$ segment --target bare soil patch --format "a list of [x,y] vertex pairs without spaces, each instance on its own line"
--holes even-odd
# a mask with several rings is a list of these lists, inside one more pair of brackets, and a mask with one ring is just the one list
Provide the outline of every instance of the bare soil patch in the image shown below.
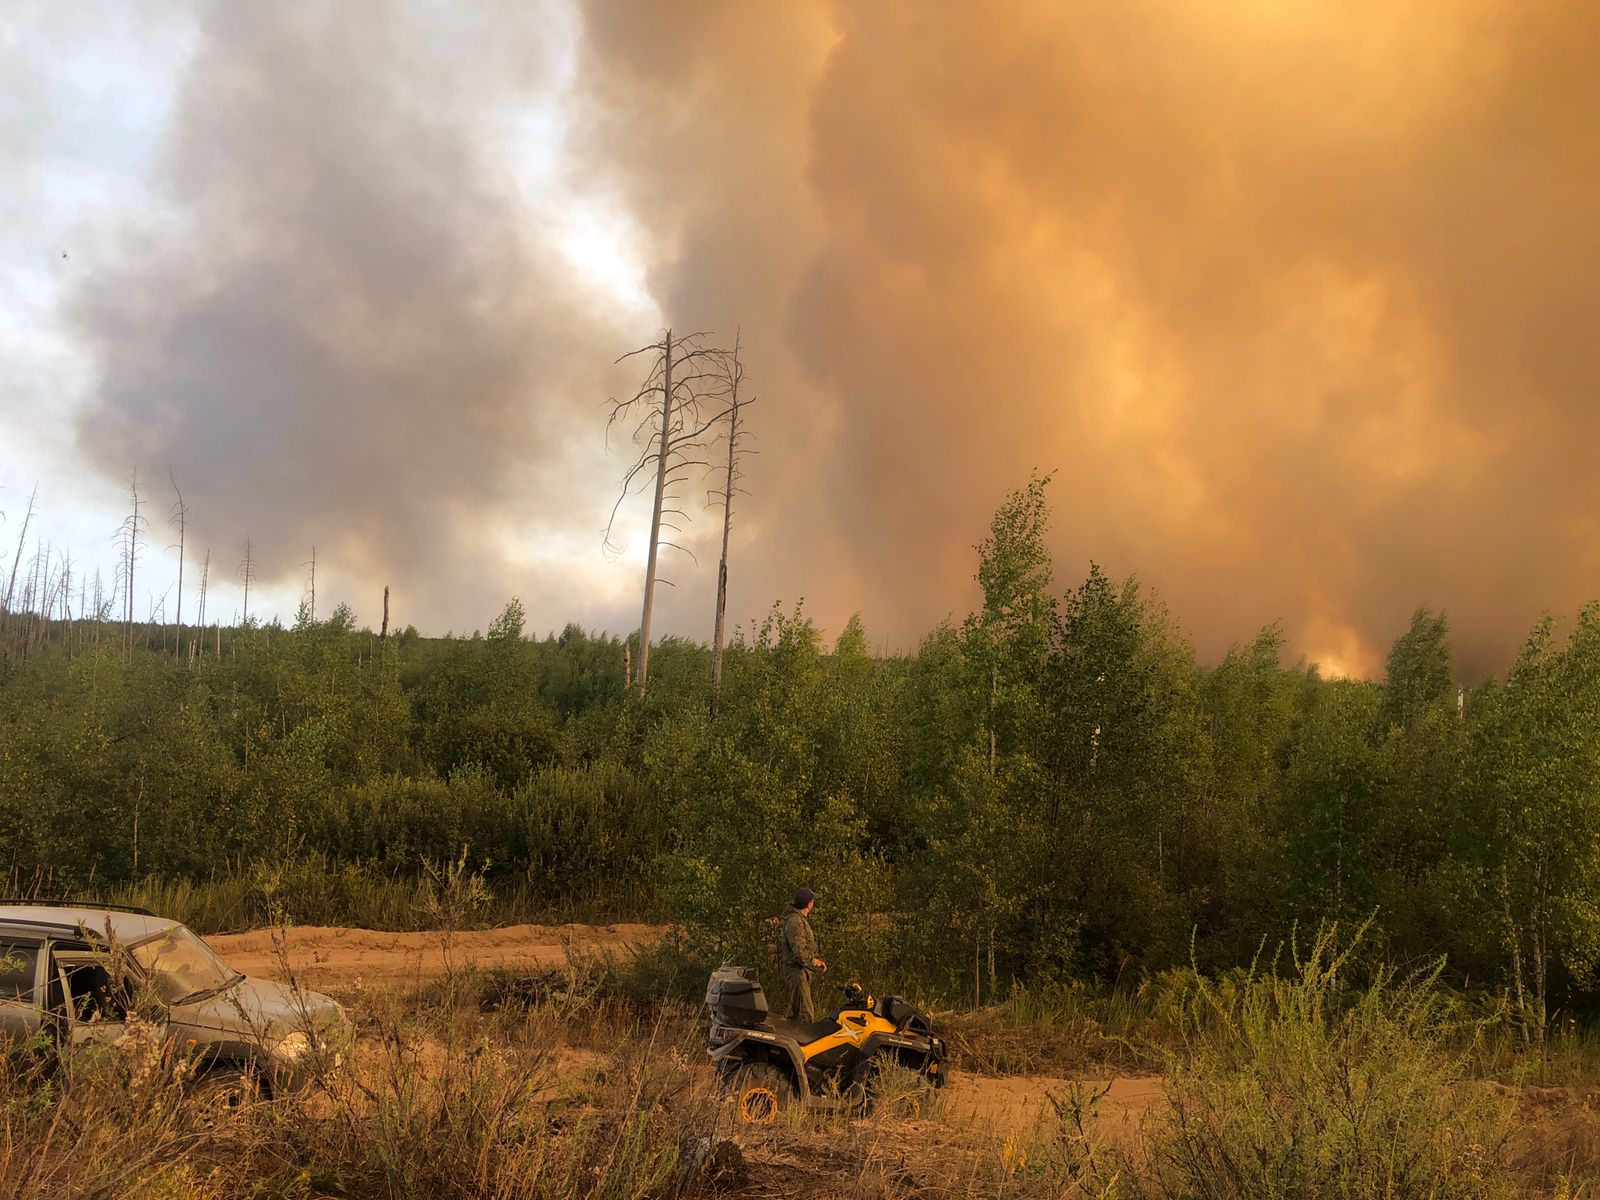
[[271,929],[208,937],[207,942],[234,968],[254,977],[285,980],[284,961],[302,985],[335,993],[366,987],[418,987],[451,971],[493,967],[533,971],[564,966],[574,958],[624,955],[657,942],[667,933],[666,927],[637,924],[584,925],[571,924],[555,926],[521,925],[488,930],[409,932],[391,932],[339,927],[297,926],[282,932]]

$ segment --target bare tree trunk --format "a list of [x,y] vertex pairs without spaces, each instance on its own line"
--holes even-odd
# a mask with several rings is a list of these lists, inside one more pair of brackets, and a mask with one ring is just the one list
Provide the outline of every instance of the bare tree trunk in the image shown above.
[[665,335],[664,385],[657,471],[642,612],[637,686],[641,697],[646,689],[653,603],[663,505],[669,461],[671,422],[673,403],[672,374],[672,334],[670,328]]
[[249,620],[248,604],[250,588],[254,572],[253,548],[251,538],[247,532],[243,545],[243,559],[241,565],[241,571],[243,582],[243,607],[242,624],[247,625]]
[[661,541],[663,528],[679,529],[666,518],[687,519],[686,509],[667,506],[678,503],[677,489],[690,469],[709,465],[694,457],[726,414],[720,411],[706,420],[701,407],[713,396],[725,396],[726,373],[712,364],[725,360],[725,352],[700,345],[701,333],[675,337],[671,329],[663,331],[661,340],[622,356],[618,362],[642,355],[651,355],[651,368],[637,391],[628,400],[611,400],[607,430],[621,421],[632,426],[631,437],[640,451],[623,477],[617,501],[605,529],[605,544],[609,552],[617,514],[637,481],[644,480],[653,468],[655,483],[641,616],[636,684],[641,696],[647,687],[655,584],[672,582],[658,577],[659,552],[663,544],[688,553],[681,544]]
[[981,958],[982,936],[981,925],[974,919],[974,1009],[981,1007],[982,987]]
[[137,485],[137,473],[135,470],[130,481],[132,509],[124,524],[124,545],[123,568],[125,591],[124,618],[124,663],[131,663],[133,648],[133,631],[136,601],[134,588],[139,547],[139,533],[142,520],[141,507]]
[[101,633],[106,614],[106,605],[103,599],[103,585],[100,570],[96,568],[94,596],[95,621],[93,633],[94,645],[97,652],[100,645]]
[[187,510],[182,494],[169,467],[169,479],[177,498],[174,508],[173,517],[177,524],[179,535],[179,566],[177,584],[176,616],[175,620],[177,632],[174,647],[175,658],[181,649],[183,638],[182,607],[183,585],[185,558],[186,524]]
[[380,651],[385,648],[388,634],[390,587],[385,585],[383,593],[383,606],[382,623],[380,635]]
[[203,656],[205,612],[208,588],[210,547],[205,550],[202,572],[202,577],[199,592],[199,608],[197,622],[197,634],[196,641],[199,648],[199,656]]
[[4,600],[0,605],[0,610],[10,614],[17,574],[25,544],[26,538],[31,521],[35,513],[37,490],[37,483],[31,494],[19,536]]
[[715,718],[719,702],[723,660],[728,573],[728,563],[732,513],[732,501],[738,477],[738,446],[741,403],[739,388],[742,378],[742,366],[740,362],[740,337],[736,334],[730,374],[728,450],[723,498],[724,522],[718,580],[714,625],[712,670],[711,715]]
[[69,554],[64,562],[61,589],[61,601],[62,609],[61,618],[65,625],[65,630],[63,642],[67,657],[71,658],[74,648],[74,639],[76,631],[74,613],[72,608],[70,591],[72,580],[71,574],[72,562]]
[[1511,961],[1513,990],[1516,996],[1518,1012],[1526,1022],[1528,1008],[1525,988],[1521,949],[1521,934],[1512,912],[1510,898],[1509,877],[1507,868],[1502,863],[1501,874],[1501,894],[1506,941]]

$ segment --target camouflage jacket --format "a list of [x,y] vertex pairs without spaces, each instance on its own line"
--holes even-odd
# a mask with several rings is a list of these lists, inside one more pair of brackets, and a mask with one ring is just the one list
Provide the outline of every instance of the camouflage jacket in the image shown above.
[[806,916],[791,905],[786,908],[781,918],[782,931],[779,949],[780,967],[810,970],[817,955],[816,941]]

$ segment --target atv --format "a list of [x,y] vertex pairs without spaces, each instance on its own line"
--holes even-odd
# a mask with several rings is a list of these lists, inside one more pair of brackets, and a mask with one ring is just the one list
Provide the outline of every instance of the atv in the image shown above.
[[929,1018],[897,995],[876,1000],[855,982],[844,986],[842,1007],[811,1025],[770,1016],[756,969],[728,966],[711,974],[705,1002],[710,1015],[708,1053],[726,1090],[737,1098],[739,1122],[749,1124],[770,1124],[790,1104],[825,1106],[842,1104],[870,1108],[878,1095],[882,1068],[896,1065],[916,1073],[924,1087],[942,1087],[948,1075],[944,1042],[935,1036]]

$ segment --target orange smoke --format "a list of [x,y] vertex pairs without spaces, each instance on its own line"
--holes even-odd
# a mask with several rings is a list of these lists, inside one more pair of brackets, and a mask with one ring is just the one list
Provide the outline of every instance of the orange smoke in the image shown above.
[[[1466,673],[1499,669],[1539,612],[1570,610],[1597,593],[1595,525],[1573,517],[1600,510],[1600,474],[1593,470],[1600,343],[1593,335],[1600,219],[1600,82],[1587,65],[1600,42],[1600,10],[1570,5],[1233,4],[1144,0],[1129,4],[687,5],[653,22],[614,2],[588,7],[587,46],[596,169],[624,182],[659,245],[653,282],[673,321],[743,327],[767,405],[752,509],[761,531],[735,568],[735,603],[801,593],[834,625],[855,608],[900,645],[970,600],[971,547],[997,501],[1035,466],[1055,470],[1056,549],[1064,586],[1095,560],[1153,583],[1207,656],[1281,617],[1295,645],[1370,672],[1419,602],[1448,608]],[[1337,629],[1340,646],[1311,644]]]

